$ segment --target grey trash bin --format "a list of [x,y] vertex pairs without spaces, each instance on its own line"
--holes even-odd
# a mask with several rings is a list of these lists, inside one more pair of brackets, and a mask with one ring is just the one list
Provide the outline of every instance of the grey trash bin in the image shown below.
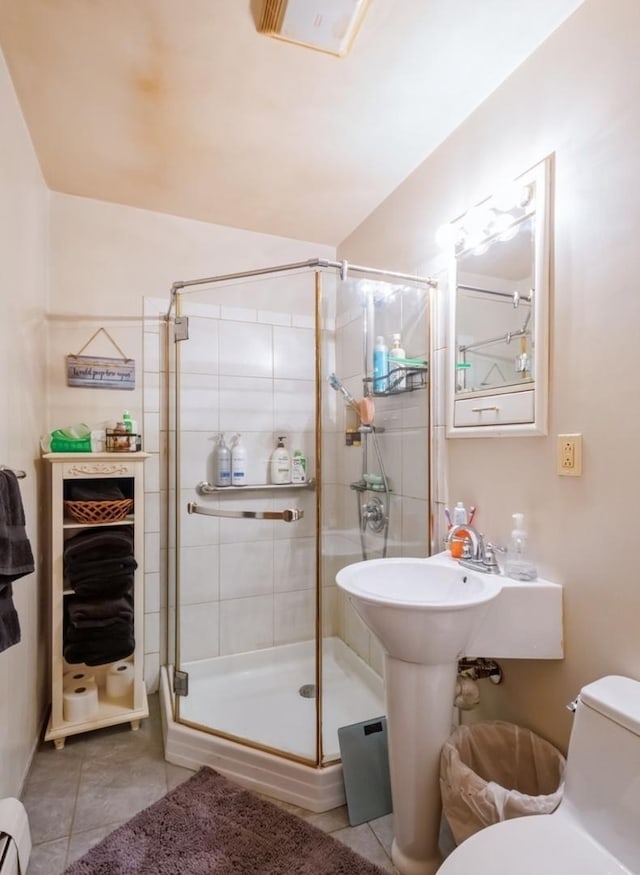
[[555,747],[529,730],[503,721],[487,721],[467,726],[458,727],[443,746],[440,764],[440,784],[444,814],[457,845],[482,828],[506,819],[533,814],[548,814],[555,810],[562,798],[564,782],[565,758]]

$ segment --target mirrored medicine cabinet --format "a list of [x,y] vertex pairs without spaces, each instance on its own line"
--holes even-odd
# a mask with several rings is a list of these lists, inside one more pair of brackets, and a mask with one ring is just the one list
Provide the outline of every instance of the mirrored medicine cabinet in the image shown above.
[[447,226],[450,257],[450,288],[447,435],[451,437],[542,435],[547,433],[549,318],[549,211],[550,159],[549,157]]

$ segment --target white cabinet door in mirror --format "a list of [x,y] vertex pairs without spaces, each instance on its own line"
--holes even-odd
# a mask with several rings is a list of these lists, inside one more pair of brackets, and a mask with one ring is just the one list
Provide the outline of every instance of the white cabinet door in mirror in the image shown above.
[[543,435],[547,432],[549,331],[549,266],[550,158],[547,158],[450,224],[449,341],[447,384],[447,436],[452,437]]

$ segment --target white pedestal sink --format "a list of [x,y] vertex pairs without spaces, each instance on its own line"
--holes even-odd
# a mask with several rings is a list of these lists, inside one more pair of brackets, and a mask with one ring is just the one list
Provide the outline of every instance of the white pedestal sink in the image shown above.
[[385,648],[385,687],[389,740],[389,756],[394,815],[393,863],[402,875],[434,875],[441,862],[438,847],[440,814],[439,767],[440,749],[450,733],[458,658],[462,656],[491,602],[500,594],[504,577],[474,573],[456,565],[449,567],[421,558],[389,558],[355,563],[344,568],[336,576],[337,585],[346,592],[359,615]]

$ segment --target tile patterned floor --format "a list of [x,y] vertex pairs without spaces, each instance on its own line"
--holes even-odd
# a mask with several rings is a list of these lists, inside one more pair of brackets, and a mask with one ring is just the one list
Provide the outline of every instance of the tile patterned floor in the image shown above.
[[[60,875],[66,867],[114,829],[157,800],[191,775],[192,771],[164,762],[158,696],[153,694],[150,698],[150,718],[144,721],[139,732],[132,732],[127,724],[68,738],[64,750],[56,751],[52,743],[41,744],[34,758],[22,799],[29,815],[33,846],[28,875]],[[346,806],[321,814],[315,814],[288,804],[276,802],[343,842],[390,874],[396,871],[390,860],[392,815],[354,827],[349,827]]]

